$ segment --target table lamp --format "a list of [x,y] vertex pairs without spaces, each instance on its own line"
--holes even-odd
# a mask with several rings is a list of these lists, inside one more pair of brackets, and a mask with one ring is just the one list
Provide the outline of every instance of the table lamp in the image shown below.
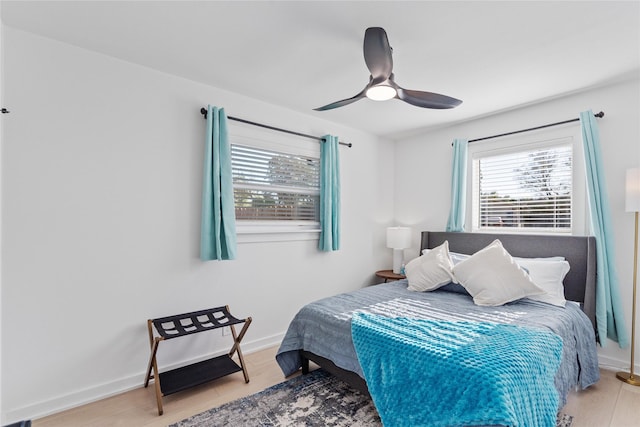
[[387,247],[393,249],[393,271],[396,275],[401,273],[401,268],[403,263],[404,249],[410,247],[411,243],[411,229],[407,227],[389,227],[387,230]]
[[637,168],[633,169],[628,169],[626,175],[626,211],[635,213],[634,257],[633,266],[633,286],[632,309],[631,347],[631,355],[630,372],[617,372],[616,377],[622,381],[635,386],[640,386],[640,378],[634,374],[635,329],[636,321],[636,299],[638,255],[638,226],[640,206],[640,169]]

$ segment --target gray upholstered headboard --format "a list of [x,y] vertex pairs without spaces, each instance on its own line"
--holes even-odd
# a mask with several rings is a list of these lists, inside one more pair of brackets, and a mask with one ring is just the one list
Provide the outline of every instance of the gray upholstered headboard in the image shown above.
[[563,256],[570,263],[570,270],[564,280],[565,298],[572,301],[581,302],[583,310],[595,327],[595,290],[596,264],[595,237],[588,236],[523,235],[505,234],[442,232],[435,232],[423,231],[422,235],[420,252],[426,248],[435,248],[446,240],[449,244],[449,251],[454,252],[472,254],[488,245],[496,239],[500,240],[505,248],[511,255],[519,257],[540,257]]

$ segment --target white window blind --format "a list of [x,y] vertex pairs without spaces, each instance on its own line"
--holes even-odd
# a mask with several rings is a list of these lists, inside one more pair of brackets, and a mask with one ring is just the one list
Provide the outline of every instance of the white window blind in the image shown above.
[[236,219],[240,221],[280,221],[312,223],[319,222],[319,172],[320,162],[318,157],[286,153],[262,148],[231,144],[232,170]]
[[480,230],[487,230],[508,227],[510,231],[572,233],[572,191],[573,181],[572,162],[573,152],[571,143],[551,146],[524,149],[520,151],[501,154],[482,154],[473,160],[474,228]]

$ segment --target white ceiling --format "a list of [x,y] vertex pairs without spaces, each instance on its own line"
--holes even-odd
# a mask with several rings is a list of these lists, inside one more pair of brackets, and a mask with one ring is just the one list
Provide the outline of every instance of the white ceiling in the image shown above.
[[[1,11],[4,24],[251,97],[384,136],[411,133],[421,129],[482,116],[640,74],[640,2],[522,1],[442,1],[404,2],[362,1],[348,2],[326,1],[305,2],[181,1],[43,2],[2,0]],[[363,33],[368,26],[384,27],[392,47],[396,82],[406,88],[440,93],[464,100],[460,107],[450,110],[421,109],[397,100],[378,102],[365,99],[332,111],[316,112],[311,109],[355,95],[367,84],[369,75],[362,54]]]

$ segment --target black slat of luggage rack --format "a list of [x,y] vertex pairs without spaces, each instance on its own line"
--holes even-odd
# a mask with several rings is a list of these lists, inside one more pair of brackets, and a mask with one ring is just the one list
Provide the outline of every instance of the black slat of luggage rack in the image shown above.
[[[204,331],[246,322],[245,320],[237,319],[231,315],[225,306],[214,308],[155,319],[151,320],[160,335],[165,339],[170,339]],[[206,317],[200,321],[199,317]],[[186,325],[181,322],[186,320]]]

